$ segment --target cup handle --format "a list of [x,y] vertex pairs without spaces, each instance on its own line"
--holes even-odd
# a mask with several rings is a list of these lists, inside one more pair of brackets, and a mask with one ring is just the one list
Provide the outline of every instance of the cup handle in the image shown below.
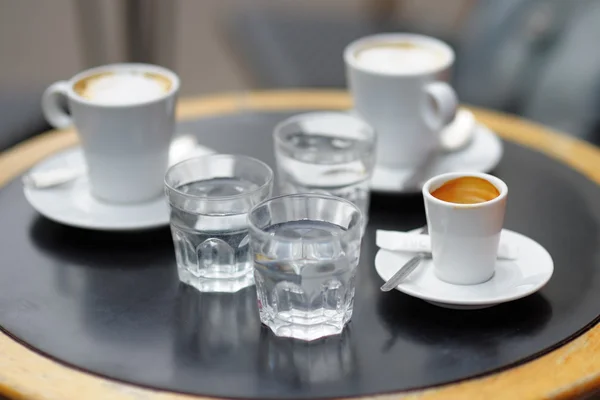
[[54,83],[45,90],[42,97],[42,108],[44,116],[49,123],[56,128],[61,129],[71,126],[73,121],[71,117],[59,104],[60,97],[67,97],[69,85],[66,81],[60,81],[55,83]]
[[452,122],[456,114],[458,107],[458,98],[453,88],[447,82],[435,81],[424,86],[424,104],[422,108],[425,121],[430,129],[437,134],[441,133],[442,128]]

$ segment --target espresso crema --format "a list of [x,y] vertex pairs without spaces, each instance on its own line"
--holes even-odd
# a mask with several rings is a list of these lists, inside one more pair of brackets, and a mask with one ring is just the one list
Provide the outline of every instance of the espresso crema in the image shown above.
[[463,204],[474,204],[486,202],[494,199],[500,195],[500,191],[493,184],[486,180],[478,177],[460,177],[446,182],[438,188],[430,192],[432,196],[440,200],[452,203]]

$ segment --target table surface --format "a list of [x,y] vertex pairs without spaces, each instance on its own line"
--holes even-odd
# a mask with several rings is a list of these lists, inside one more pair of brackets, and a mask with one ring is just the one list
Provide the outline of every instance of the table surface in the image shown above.
[[[446,386],[394,395],[373,396],[368,399],[399,399],[506,398],[565,398],[597,389],[600,384],[600,328],[596,326],[574,340],[548,354],[520,366],[498,373]],[[194,396],[177,394],[142,388],[102,378],[65,366],[23,346],[8,335],[0,333],[0,394],[15,399],[81,399],[84,393],[87,400],[168,400],[201,399]],[[539,151],[567,165],[600,185],[600,150],[589,144],[516,117],[471,107],[479,121],[499,134],[502,138]],[[346,92],[305,90],[301,91],[278,91],[242,93],[181,100],[178,109],[178,118],[182,120],[207,116],[225,115],[243,110],[272,111],[310,109],[348,109],[352,103]],[[74,130],[48,132],[0,154],[0,185],[4,185],[45,157],[57,151],[77,144],[78,140]]]

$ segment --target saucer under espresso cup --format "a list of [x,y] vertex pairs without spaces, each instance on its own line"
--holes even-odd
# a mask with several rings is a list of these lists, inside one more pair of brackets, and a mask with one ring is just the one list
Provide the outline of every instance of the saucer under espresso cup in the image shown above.
[[[474,285],[458,285],[449,283],[439,279],[434,272],[435,267],[432,259],[424,259],[417,269],[395,287],[399,291],[441,307],[464,310],[485,308],[522,298],[532,294],[544,287],[551,277],[554,269],[553,261],[548,251],[533,239],[512,231],[505,229],[501,232],[502,242],[518,249],[518,256],[515,260],[497,259],[495,265],[495,272],[492,278],[482,283]],[[380,277],[385,281],[389,280],[396,271],[416,254],[412,252],[402,252],[380,249],[375,258],[375,268]]]
[[[552,258],[543,247],[531,239],[517,233],[503,229],[508,187],[501,179],[487,174],[469,172],[441,174],[426,182],[422,190],[431,245],[431,259],[423,259],[420,266],[396,287],[400,291],[444,307],[464,309],[482,308],[517,299],[535,292],[547,283],[553,272]],[[391,251],[382,249],[376,255],[375,263],[377,271],[386,282],[414,256],[414,252]],[[498,251],[501,237],[505,247],[513,248],[517,258],[500,259]]]
[[[80,138],[86,161],[92,195],[106,202],[125,204],[143,203],[156,198],[162,193],[163,178],[167,168],[169,147],[173,135],[175,107],[180,84],[178,76],[166,68],[145,64],[113,64],[90,69],[76,75],[68,81],[56,82],[46,89],[42,98],[42,107],[46,118],[50,124],[59,129],[66,128],[74,124]],[[70,114],[61,107],[61,98],[67,98]]]
[[458,106],[457,94],[446,81],[455,58],[453,50],[445,43],[434,38],[421,35],[400,33],[391,33],[364,37],[348,45],[344,53],[349,89],[352,95],[356,112],[368,122],[378,132],[377,153],[377,165],[389,168],[409,168],[417,166],[432,153],[439,151],[442,144],[441,131],[454,119]]

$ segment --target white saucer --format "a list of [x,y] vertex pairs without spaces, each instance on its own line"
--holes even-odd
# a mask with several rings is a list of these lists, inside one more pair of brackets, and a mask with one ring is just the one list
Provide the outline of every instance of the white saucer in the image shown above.
[[[440,280],[434,275],[432,259],[423,260],[420,266],[407,278],[396,287],[396,289],[411,296],[419,298],[442,307],[457,309],[477,309],[489,307],[521,298],[529,295],[541,289],[549,280],[553,273],[553,261],[549,253],[539,244],[533,240],[521,234],[505,229],[502,233],[502,239],[518,247],[519,258],[513,261],[503,260],[498,260],[495,274],[489,281],[476,285],[458,285],[450,284]],[[380,249],[375,258],[375,268],[380,277],[386,281],[415,254],[395,252]]]
[[[91,195],[88,177],[84,175],[68,183],[53,187],[40,189],[24,186],[24,195],[33,208],[46,217],[56,222],[75,227],[87,229],[110,231],[122,231],[150,229],[168,225],[169,221],[169,209],[166,199],[162,194],[154,200],[143,203],[128,205],[113,204],[100,201]],[[33,167],[30,172],[35,173],[64,167],[79,168],[85,165],[84,156],[81,147],[75,147],[49,156]],[[190,151],[188,156],[205,154],[210,151],[200,145],[197,150]]]
[[486,127],[477,123],[475,127],[472,140],[468,145],[453,152],[439,152],[428,164],[423,171],[419,172],[415,168],[407,169],[395,169],[379,166],[375,167],[371,183],[371,188],[374,192],[397,193],[418,193],[421,189],[421,184],[430,178],[439,174],[466,170],[476,172],[490,172],[499,162],[503,153],[503,146],[501,140],[491,131]]

